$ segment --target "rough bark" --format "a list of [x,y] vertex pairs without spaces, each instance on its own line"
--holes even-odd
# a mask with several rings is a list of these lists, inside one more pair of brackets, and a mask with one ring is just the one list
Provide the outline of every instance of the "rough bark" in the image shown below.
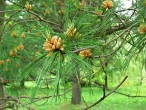
[[[6,98],[6,93],[5,86],[3,82],[3,78],[1,76],[0,79],[0,107],[1,105],[4,106],[5,100],[2,99],[5,98]],[[3,109],[1,110],[5,110],[7,109]]]
[[[2,38],[2,33],[1,35],[2,31],[4,24],[5,12],[4,14],[5,8],[5,0],[0,0],[0,42]],[[0,105],[2,105],[6,102],[3,100],[2,99],[2,98],[6,98],[6,93],[5,86],[3,82],[3,78],[1,76],[0,78],[0,97],[1,101],[0,99]],[[6,110],[4,109],[3,109],[1,110]]]
[[71,103],[74,104],[80,104],[81,102],[81,87],[79,79],[80,79],[80,74],[78,71],[77,75],[75,74],[72,75],[72,96]]
[[[1,35],[1,32],[4,25],[4,19],[5,13],[3,12],[5,9],[5,0],[0,0],[0,35]],[[1,39],[2,36],[0,36],[0,39]]]

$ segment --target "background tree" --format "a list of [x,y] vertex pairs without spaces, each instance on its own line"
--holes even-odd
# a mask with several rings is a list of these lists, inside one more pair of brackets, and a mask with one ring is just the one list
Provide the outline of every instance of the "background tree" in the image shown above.
[[[4,11],[5,13],[5,2],[6,1],[2,0],[0,2],[1,6],[0,4],[0,12],[1,10],[0,17],[0,45],[2,45],[2,36],[3,38],[2,30],[4,26],[4,20],[5,16],[4,18],[5,14]],[[3,80],[3,78],[0,74],[0,98],[5,98],[6,96],[6,94],[4,85]],[[2,66],[4,65],[4,60],[0,60],[0,66]],[[6,101],[1,100],[0,99],[0,104],[2,104]],[[4,57],[3,55],[2,57]],[[0,67],[0,68],[1,68],[2,67]]]
[[[132,7],[128,9],[122,8],[120,2],[115,0],[115,1],[108,0],[102,1],[92,0],[88,1],[84,0],[45,0],[41,1],[35,0],[26,0],[22,2],[21,0],[8,0],[5,11],[3,11],[1,16],[4,18],[4,12],[6,17],[3,28],[1,26],[1,45],[0,50],[4,54],[0,56],[1,76],[8,84],[18,86],[23,82],[29,80],[35,80],[37,85],[31,97],[34,98],[37,93],[38,89],[42,87],[49,80],[54,87],[54,95],[59,96],[61,88],[63,85],[65,93],[68,87],[67,84],[72,83],[72,98],[71,102],[78,105],[81,101],[81,84],[84,80],[86,85],[90,85],[96,83],[103,85],[105,89],[108,88],[108,82],[112,79],[117,78],[118,80],[122,78],[121,72],[123,72],[121,68],[127,66],[135,55],[141,55],[145,53],[145,36],[146,32],[145,17],[145,1],[141,0],[133,2]],[[145,57],[141,57],[144,59],[143,63],[145,63]],[[116,71],[120,74],[115,75]]]

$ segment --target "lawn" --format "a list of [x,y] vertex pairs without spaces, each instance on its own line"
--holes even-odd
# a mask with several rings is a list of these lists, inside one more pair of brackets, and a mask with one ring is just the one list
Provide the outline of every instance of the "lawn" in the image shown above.
[[[41,100],[36,102],[36,103],[31,104],[31,107],[35,108],[37,110],[82,110],[82,109],[98,100],[102,95],[102,89],[96,87],[88,88],[90,87],[86,87],[82,88],[82,103],[79,105],[74,105],[70,104],[71,94],[71,92],[67,93],[65,96],[57,97],[57,100],[55,97]],[[89,110],[146,110],[146,97],[144,98],[138,98],[140,97],[135,98],[131,98],[117,93],[114,93],[108,97],[100,103],[94,107]],[[139,86],[135,87],[123,87],[118,89],[117,91],[127,94],[134,95],[145,95],[146,91],[146,87],[144,86]],[[7,88],[9,96],[10,95],[14,95],[23,94],[23,96],[26,96],[32,94],[33,88],[28,88],[28,87],[22,90],[18,89],[19,90]],[[48,90],[44,88],[45,89],[41,89],[37,92],[36,97],[40,97],[45,95],[44,94],[49,96],[52,95],[53,95],[53,90],[51,89]],[[23,104],[24,103],[28,103],[30,102],[30,98],[26,99],[22,99]],[[25,108],[21,107],[20,106],[19,110],[26,110]]]

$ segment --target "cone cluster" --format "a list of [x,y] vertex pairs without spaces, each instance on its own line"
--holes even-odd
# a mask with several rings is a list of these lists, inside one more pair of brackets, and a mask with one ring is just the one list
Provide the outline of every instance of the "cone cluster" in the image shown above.
[[96,13],[96,15],[100,15],[99,16],[103,14],[103,11],[102,10],[98,10]]
[[13,57],[15,57],[17,54],[17,50],[15,49],[11,50],[10,49],[9,55]]
[[65,35],[69,37],[70,38],[75,37],[73,38],[78,38],[81,34],[78,32],[77,31],[76,27],[75,29],[74,26],[70,26],[69,29],[68,27],[65,33]]
[[63,51],[64,50],[64,46],[62,45],[63,43],[62,39],[57,36],[54,36],[50,39],[46,39],[46,40],[43,45],[43,49],[50,52],[49,53],[47,56],[49,56],[56,50]]
[[105,0],[104,2],[103,0],[102,7],[105,8],[107,10],[113,7],[113,2],[110,0]]
[[32,6],[30,4],[26,4],[25,7],[25,8],[27,11],[32,9]]
[[45,10],[45,14],[48,15],[50,14],[50,11],[49,10]]
[[26,37],[24,33],[22,33],[21,36],[21,38],[25,38]]
[[19,44],[17,47],[11,50],[10,49],[9,55],[13,57],[15,57],[17,55],[18,51],[20,51],[24,49],[24,48],[23,44]]
[[81,5],[79,6],[85,6],[86,4],[86,0],[80,0],[79,4]]
[[65,11],[62,9],[61,9],[57,12],[61,15],[65,15]]
[[11,63],[11,59],[9,58],[7,59],[6,60],[7,63]]
[[4,65],[4,60],[0,60],[0,65]]
[[92,56],[91,50],[89,49],[84,50],[80,51],[79,55],[83,58],[90,57]]
[[19,44],[17,47],[17,50],[23,50],[24,48],[23,44]]
[[17,62],[15,66],[17,67],[15,68],[17,68],[21,67],[20,66],[19,62],[18,64]]
[[17,37],[18,36],[16,31],[13,31],[11,34],[12,37]]
[[146,24],[141,24],[138,29],[138,32],[141,34],[146,34]]

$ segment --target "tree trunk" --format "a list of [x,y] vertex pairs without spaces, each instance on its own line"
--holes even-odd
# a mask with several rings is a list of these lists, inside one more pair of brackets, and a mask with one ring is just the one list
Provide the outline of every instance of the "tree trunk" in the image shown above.
[[[4,24],[5,12],[4,14],[5,8],[5,0],[0,0],[0,43],[2,39],[2,32]],[[3,98],[7,98],[6,97],[5,85],[4,85],[2,76],[0,76],[0,107],[1,105],[2,107],[5,102],[6,101],[1,99]],[[6,110],[4,109],[3,109],[1,110]],[[1,13],[1,11],[2,11],[2,12]]]
[[[4,82],[1,76],[0,78],[0,106],[6,106],[4,104],[6,100],[2,99],[5,98],[6,98],[6,92],[5,87],[3,82]],[[6,110],[4,109],[3,109],[1,110]]]
[[72,75],[72,96],[71,103],[74,104],[80,104],[81,102],[81,87],[79,79],[80,81],[80,74],[78,71],[77,75],[75,74]]
[[1,42],[2,34],[2,29],[4,25],[4,23],[5,13],[3,11],[5,11],[5,0],[0,0],[0,11],[1,11],[3,12],[0,12],[0,40]]

